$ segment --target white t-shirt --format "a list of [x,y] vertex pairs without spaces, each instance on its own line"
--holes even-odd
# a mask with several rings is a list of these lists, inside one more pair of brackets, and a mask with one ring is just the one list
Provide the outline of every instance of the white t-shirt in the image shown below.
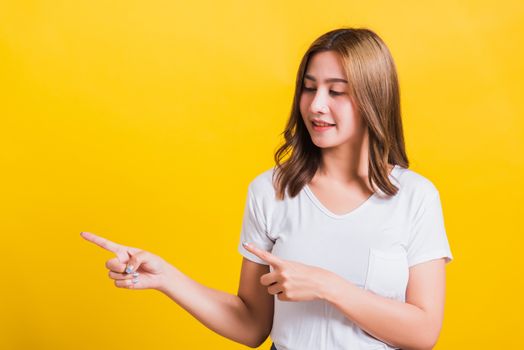
[[[307,184],[294,199],[287,195],[283,201],[277,200],[272,183],[273,167],[257,176],[249,185],[238,250],[247,259],[262,264],[267,264],[241,246],[243,241],[249,242],[281,258],[327,269],[339,275],[357,286],[383,296],[405,302],[405,295],[409,274],[409,267],[430,260],[444,257],[448,263],[452,257],[445,230],[439,193],[435,186],[428,179],[413,171],[396,165],[388,177],[400,189],[394,197],[387,197],[380,190],[351,212],[340,215],[331,212],[317,199]],[[329,350],[342,349],[359,350],[390,349],[394,348],[368,334],[357,326],[332,304],[322,300],[299,302],[280,301],[275,295],[275,305],[273,327],[270,335],[278,350]]]

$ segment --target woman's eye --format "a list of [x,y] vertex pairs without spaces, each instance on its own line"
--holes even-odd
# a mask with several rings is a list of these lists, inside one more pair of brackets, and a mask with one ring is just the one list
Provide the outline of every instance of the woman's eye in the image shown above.
[[[334,96],[337,96],[345,94],[344,92],[339,92],[331,90],[329,90],[329,93]],[[303,90],[308,92],[312,92],[317,90],[315,88],[303,87]]]

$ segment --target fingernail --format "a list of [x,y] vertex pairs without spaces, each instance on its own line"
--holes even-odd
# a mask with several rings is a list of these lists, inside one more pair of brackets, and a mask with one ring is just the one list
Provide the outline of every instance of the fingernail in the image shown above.
[[133,273],[134,278],[135,277],[138,277],[140,275],[138,274],[140,273],[137,272]]
[[134,284],[138,283],[138,279],[134,279],[132,280],[133,284]]
[[127,265],[125,272],[128,273],[128,274],[132,272],[133,268],[132,264],[131,266],[130,264],[128,267]]
[[249,246],[249,243],[245,241],[243,242],[242,243],[242,244],[244,247]]

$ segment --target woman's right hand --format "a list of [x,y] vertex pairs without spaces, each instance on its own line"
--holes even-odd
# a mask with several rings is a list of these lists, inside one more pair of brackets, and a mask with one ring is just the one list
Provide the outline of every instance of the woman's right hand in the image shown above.
[[116,286],[121,288],[136,289],[156,289],[160,290],[165,284],[167,279],[167,275],[172,266],[160,257],[147,251],[118,244],[89,232],[81,232],[81,236],[85,239],[103,248],[116,254],[117,256],[107,261],[105,266],[109,269],[109,277],[113,279]]

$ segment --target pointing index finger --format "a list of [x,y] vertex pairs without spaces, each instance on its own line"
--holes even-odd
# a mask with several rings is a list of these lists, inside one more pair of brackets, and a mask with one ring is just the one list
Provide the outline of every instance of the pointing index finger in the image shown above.
[[243,244],[244,248],[269,264],[274,267],[279,267],[282,262],[282,260],[276,256],[267,251],[261,249],[257,247],[252,244],[245,242]]
[[107,250],[112,252],[117,253],[123,250],[125,250],[125,247],[121,245],[104,238],[89,232],[81,232],[81,236],[85,239]]

